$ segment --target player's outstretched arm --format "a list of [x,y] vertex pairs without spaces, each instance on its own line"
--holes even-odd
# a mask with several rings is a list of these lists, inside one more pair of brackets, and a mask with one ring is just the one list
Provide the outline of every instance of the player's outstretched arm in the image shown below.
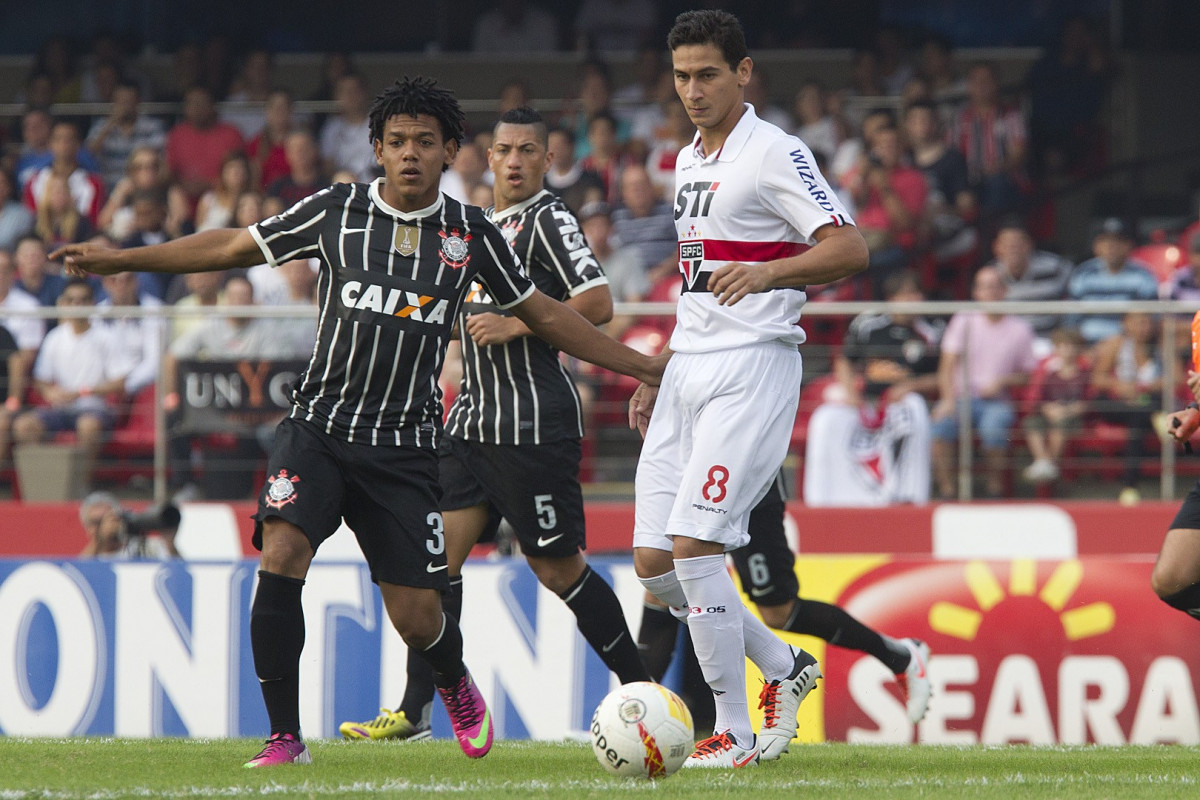
[[748,294],[762,292],[771,289],[829,283],[864,271],[868,267],[869,253],[866,243],[855,226],[824,225],[812,235],[817,243],[810,249],[798,255],[759,264],[729,263],[713,271],[708,286],[721,305],[734,305]]
[[650,385],[658,385],[669,355],[646,356],[622,344],[603,333],[572,308],[551,298],[535,289],[531,295],[510,309],[535,335],[568,354],[610,370],[633,377]]
[[85,243],[67,245],[50,254],[52,260],[63,259],[65,270],[70,275],[82,277],[88,274],[106,275],[129,271],[144,271],[177,274],[221,270],[252,266],[266,260],[247,228],[230,228],[205,231],[160,244],[120,250]]

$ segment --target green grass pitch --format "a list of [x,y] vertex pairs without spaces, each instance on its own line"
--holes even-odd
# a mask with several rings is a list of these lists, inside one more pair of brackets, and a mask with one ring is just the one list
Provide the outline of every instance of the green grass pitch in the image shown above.
[[602,771],[586,743],[498,741],[486,759],[467,760],[448,739],[420,743],[311,741],[314,764],[247,771],[241,766],[262,744],[251,740],[119,739],[37,739],[0,737],[0,800],[107,800],[111,798],[366,797],[399,798],[430,794],[456,798],[608,798],[634,796],[661,798],[733,797],[762,798],[926,797],[1063,798],[1135,798],[1196,796],[1200,748],[1169,746],[1147,747],[981,747],[792,745],[792,752],[775,762],[735,772],[688,770],[656,782],[617,779]]

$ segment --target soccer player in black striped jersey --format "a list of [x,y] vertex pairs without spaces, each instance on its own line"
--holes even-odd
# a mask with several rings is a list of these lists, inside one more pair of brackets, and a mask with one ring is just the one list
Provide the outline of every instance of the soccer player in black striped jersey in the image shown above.
[[[482,286],[465,303],[459,319],[463,357],[463,377],[440,448],[442,500],[450,589],[444,601],[447,611],[457,617],[462,605],[462,566],[472,548],[484,534],[493,535],[502,517],[513,526],[525,557],[541,583],[562,598],[577,617],[578,627],[595,652],[623,683],[648,679],[615,592],[586,564],[583,502],[578,478],[583,422],[579,395],[555,347],[537,338],[521,320],[501,310]],[[535,109],[522,107],[506,111],[494,128],[489,160],[494,177],[494,206],[488,214],[514,248],[532,280],[542,292],[569,305],[595,325],[611,319],[612,299],[603,270],[591,251],[572,212],[542,184],[550,162],[547,125]],[[426,662],[410,651],[405,696],[396,711],[383,710],[372,722],[344,722],[339,729],[349,739],[424,738],[428,729],[435,682]]]
[[463,136],[464,116],[453,95],[426,78],[403,79],[377,96],[369,114],[371,144],[386,176],[370,184],[339,184],[318,192],[284,212],[246,229],[210,230],[163,244],[117,251],[73,244],[56,251],[71,275],[148,271],[176,274],[247,267],[266,259],[273,266],[301,256],[320,259],[318,336],[309,366],[293,388],[291,415],[279,425],[268,463],[269,478],[260,496],[254,541],[263,553],[249,628],[254,659],[272,729],[265,748],[247,767],[309,762],[312,758],[300,738],[298,672],[304,635],[300,590],[317,547],[345,520],[358,539],[391,620],[407,645],[429,661],[461,747],[471,758],[486,755],[494,738],[490,713],[462,660],[462,639],[456,620],[443,612],[440,593],[448,587],[436,449],[441,426],[440,394],[436,382],[452,326],[473,280],[482,281],[499,307],[510,309],[540,337],[581,359],[655,382],[666,360],[646,358],[605,336],[577,312],[537,291],[499,230],[481,212],[439,193],[440,174],[453,162]]

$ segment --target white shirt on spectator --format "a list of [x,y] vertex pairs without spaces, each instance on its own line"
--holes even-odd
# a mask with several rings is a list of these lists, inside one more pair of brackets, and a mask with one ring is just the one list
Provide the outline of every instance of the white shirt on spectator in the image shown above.
[[[44,319],[33,317],[6,317],[0,317],[0,321],[12,334],[20,350],[37,350],[41,345],[46,335],[46,323]],[[14,286],[0,303],[0,309],[11,310],[33,310],[41,307],[37,299],[24,290]]]
[[[118,356],[124,363],[127,374],[125,390],[128,395],[133,396],[157,379],[161,360],[165,323],[161,317],[131,317],[96,319],[92,326],[105,328],[112,335]],[[139,298],[139,305],[148,308],[158,308],[163,305],[162,301],[151,295],[143,293]],[[112,307],[111,300],[107,298],[98,303],[98,307]]]
[[369,123],[365,119],[360,123],[351,124],[339,116],[332,116],[325,123],[321,131],[320,148],[322,156],[333,164],[335,170],[342,169],[352,171],[360,181],[369,182],[376,176],[377,166],[373,148],[369,146]]
[[37,380],[55,384],[70,391],[76,391],[119,378],[126,375],[124,361],[120,354],[114,338],[105,328],[93,325],[78,335],[70,324],[64,323],[58,325],[46,335],[34,365],[33,376]]

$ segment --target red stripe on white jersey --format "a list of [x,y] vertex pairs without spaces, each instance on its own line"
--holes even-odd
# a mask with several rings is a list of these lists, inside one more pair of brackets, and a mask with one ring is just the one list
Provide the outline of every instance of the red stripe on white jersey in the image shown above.
[[732,261],[748,263],[759,263],[798,255],[808,249],[808,245],[795,242],[755,242],[724,240],[702,239],[704,261]]

